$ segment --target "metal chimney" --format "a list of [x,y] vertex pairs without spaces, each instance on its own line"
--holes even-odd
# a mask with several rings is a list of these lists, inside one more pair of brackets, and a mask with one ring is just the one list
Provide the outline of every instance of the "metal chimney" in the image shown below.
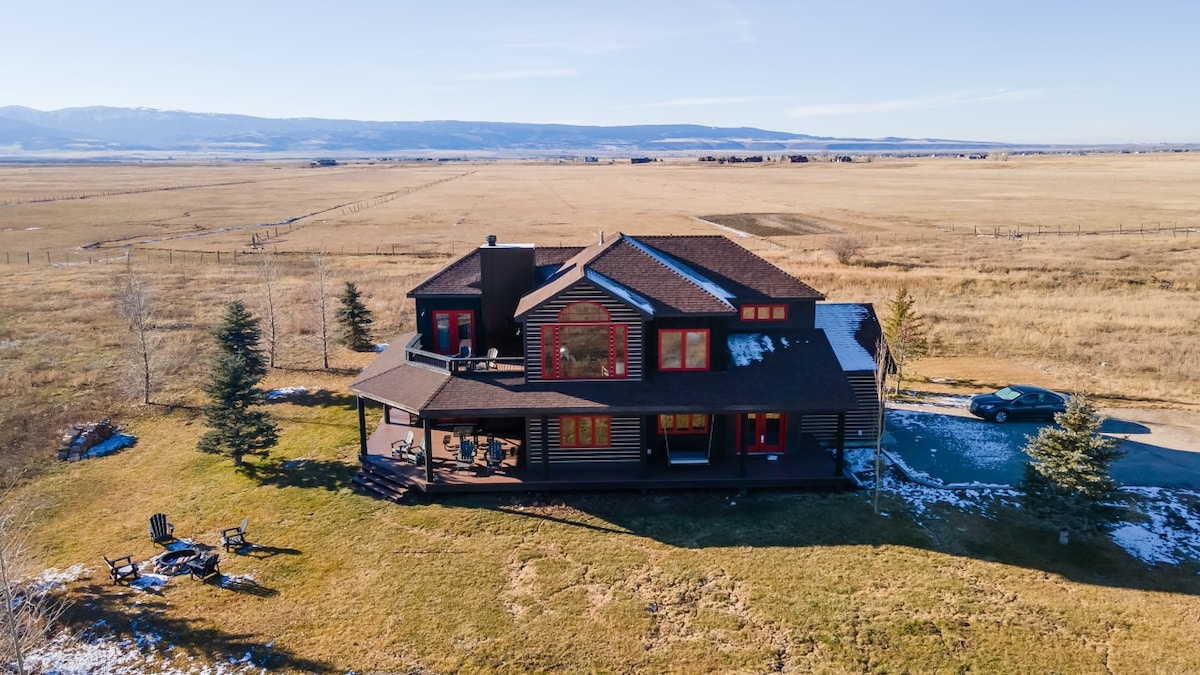
[[497,242],[497,236],[493,234],[487,235],[486,240],[487,242],[487,246],[492,247],[496,246]]

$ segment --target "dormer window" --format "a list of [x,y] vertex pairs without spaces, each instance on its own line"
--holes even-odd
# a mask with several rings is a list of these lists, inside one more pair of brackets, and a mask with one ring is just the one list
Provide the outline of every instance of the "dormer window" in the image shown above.
[[559,312],[558,323],[542,326],[542,344],[543,376],[548,379],[601,379],[626,377],[628,369],[627,356],[628,325],[612,323],[610,313],[598,303],[580,302],[566,306]]
[[740,315],[742,321],[786,321],[788,317],[787,305],[783,304],[755,304],[751,305],[742,305]]

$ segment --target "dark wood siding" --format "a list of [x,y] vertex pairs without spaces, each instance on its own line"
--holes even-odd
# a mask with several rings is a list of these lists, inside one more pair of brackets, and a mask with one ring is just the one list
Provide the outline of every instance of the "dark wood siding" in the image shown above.
[[[640,463],[640,451],[642,440],[641,417],[612,417],[610,429],[610,446],[606,448],[559,448],[560,437],[560,417],[551,415],[547,420],[549,446],[548,456],[550,464],[573,463]],[[543,461],[542,428],[540,417],[527,419],[528,461],[529,466],[537,466]]]
[[[874,374],[870,372],[853,372],[846,374],[856,397],[859,409],[846,412],[846,432],[845,441],[847,447],[862,447],[873,446],[878,432],[877,421],[879,402],[876,392]],[[804,415],[803,420],[803,431],[816,437],[823,444],[831,446],[836,442],[837,422],[837,415]]]
[[[626,380],[642,380],[644,359],[642,318],[639,313],[589,282],[583,281],[547,301],[527,315],[524,329],[525,341],[526,381],[543,381],[542,326],[556,323],[560,311],[569,304],[580,302],[591,302],[602,306],[609,311],[612,323],[628,324],[627,353],[627,364],[628,372]],[[553,380],[564,382],[579,380]]]

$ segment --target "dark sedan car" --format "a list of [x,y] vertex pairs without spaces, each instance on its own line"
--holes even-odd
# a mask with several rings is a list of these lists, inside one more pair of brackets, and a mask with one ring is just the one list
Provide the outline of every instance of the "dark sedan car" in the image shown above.
[[1027,419],[1036,419],[1053,420],[1055,414],[1066,410],[1067,396],[1043,388],[1029,385],[1010,385],[990,394],[984,394],[971,397],[969,409],[971,413],[984,419],[1002,423],[1010,420]]

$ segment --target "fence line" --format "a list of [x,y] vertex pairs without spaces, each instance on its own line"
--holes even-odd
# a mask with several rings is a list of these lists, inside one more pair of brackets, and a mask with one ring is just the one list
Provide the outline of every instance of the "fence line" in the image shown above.
[[[370,256],[393,257],[398,256],[451,258],[455,253],[455,246],[449,243],[423,247],[405,243],[359,244],[334,248],[301,247],[273,244],[272,240],[280,235],[280,227],[266,227],[264,232],[252,234],[247,246],[223,251],[191,250],[144,246],[135,246],[108,249],[104,248],[3,252],[5,267],[44,265],[65,266],[119,262],[182,264],[233,264],[265,256],[306,256],[318,255],[359,257]],[[780,240],[820,241],[819,237],[852,236],[867,244],[910,243],[957,237],[1020,240],[1051,237],[1092,238],[1114,237],[1161,238],[1189,238],[1194,233],[1200,238],[1200,227],[1165,225],[1127,227],[1123,225],[1108,230],[1073,228],[1057,226],[994,226],[990,228],[978,226],[955,226],[914,234],[887,233],[870,235],[836,234],[822,235],[764,236],[764,240],[776,242]]]

